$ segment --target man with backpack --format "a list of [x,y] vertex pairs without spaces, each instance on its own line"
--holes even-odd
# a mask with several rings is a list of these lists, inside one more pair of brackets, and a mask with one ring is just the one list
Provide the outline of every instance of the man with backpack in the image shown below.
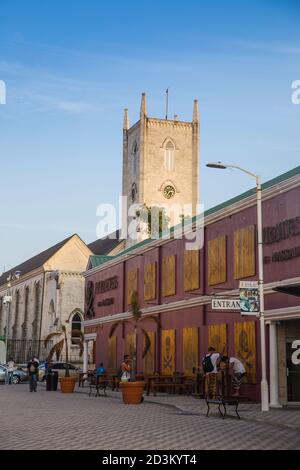
[[32,358],[28,363],[27,367],[28,371],[29,379],[30,392],[36,392],[37,390],[38,367],[40,365],[36,361],[34,357],[32,357]]
[[221,357],[220,353],[216,352],[214,347],[210,346],[208,349],[208,353],[203,357],[202,362],[202,366],[204,374],[205,380],[205,394],[207,398],[212,399],[216,399],[217,393],[218,365],[219,367]]

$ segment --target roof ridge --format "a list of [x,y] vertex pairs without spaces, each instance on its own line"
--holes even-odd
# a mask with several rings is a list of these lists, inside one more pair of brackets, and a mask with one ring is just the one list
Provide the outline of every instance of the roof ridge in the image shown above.
[[[28,259],[16,266],[4,272],[0,277],[0,287],[7,282],[7,275],[12,272],[17,270],[21,271],[21,275],[29,272],[43,265],[47,261],[61,248],[72,238],[77,235],[76,233],[75,233],[52,246],[40,252]],[[30,268],[32,269],[26,269],[26,264]],[[33,263],[36,259],[37,263]],[[23,267],[23,271],[19,268]],[[49,254],[47,257],[47,252]],[[40,259],[40,261],[37,260]]]

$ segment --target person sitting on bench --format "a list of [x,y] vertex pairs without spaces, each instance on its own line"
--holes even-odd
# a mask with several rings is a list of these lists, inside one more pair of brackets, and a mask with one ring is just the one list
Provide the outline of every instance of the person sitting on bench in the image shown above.
[[103,363],[100,363],[99,367],[96,370],[96,375],[99,376],[104,375],[106,371],[103,365]]
[[233,368],[232,369],[232,385],[233,391],[232,396],[234,397],[238,397],[239,395],[240,386],[241,386],[243,379],[246,374],[246,371],[244,366],[240,360],[234,357],[222,356],[221,361],[225,363],[227,367]]

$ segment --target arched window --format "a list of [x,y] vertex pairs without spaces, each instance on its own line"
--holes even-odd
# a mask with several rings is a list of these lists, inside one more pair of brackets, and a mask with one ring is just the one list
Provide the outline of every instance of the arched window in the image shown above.
[[168,140],[165,146],[164,165],[166,170],[169,171],[174,171],[175,169],[175,147],[172,141],[170,140]]
[[138,157],[138,147],[136,141],[133,143],[132,150],[132,170],[134,175],[136,175],[137,171]]
[[77,334],[81,331],[82,321],[80,316],[79,313],[77,313],[73,316],[72,321],[71,340],[72,344],[76,344],[80,343],[80,336]]

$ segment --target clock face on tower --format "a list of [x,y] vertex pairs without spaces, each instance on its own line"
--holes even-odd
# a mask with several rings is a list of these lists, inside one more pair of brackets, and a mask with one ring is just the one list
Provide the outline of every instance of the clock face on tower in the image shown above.
[[166,199],[171,199],[175,194],[175,188],[171,185],[169,184],[165,186],[163,190],[163,194]]

